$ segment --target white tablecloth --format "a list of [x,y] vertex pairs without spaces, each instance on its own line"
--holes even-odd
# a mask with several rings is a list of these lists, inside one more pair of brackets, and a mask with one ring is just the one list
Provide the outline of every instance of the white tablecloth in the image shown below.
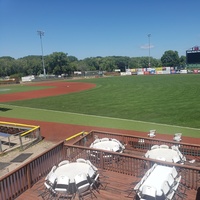
[[65,175],[69,177],[70,181],[70,183],[73,183],[74,182],[74,178],[77,174],[81,173],[85,173],[87,175],[88,173],[91,178],[96,173],[92,167],[88,164],[87,163],[71,162],[73,163],[66,164],[59,167],[54,171],[56,172],[54,172],[57,177],[60,176]]
[[147,178],[142,184],[139,189],[141,191],[142,191],[142,187],[145,185],[155,187],[157,191],[156,195],[158,196],[162,196],[163,193],[161,189],[164,181],[168,179],[169,174],[173,173],[172,172],[172,167],[163,166],[159,165],[158,164],[155,168],[150,174]]
[[122,145],[120,146],[119,142],[114,141],[110,140],[106,141],[100,141],[96,143],[92,143],[90,147],[90,148],[94,148],[99,149],[112,151],[116,152],[117,151],[122,151],[123,149]]
[[172,149],[157,148],[159,149],[155,149],[149,150],[147,156],[145,153],[145,156],[153,159],[164,160],[168,162],[173,162],[173,158],[180,158],[175,161],[177,162],[181,160],[181,159],[177,151]]

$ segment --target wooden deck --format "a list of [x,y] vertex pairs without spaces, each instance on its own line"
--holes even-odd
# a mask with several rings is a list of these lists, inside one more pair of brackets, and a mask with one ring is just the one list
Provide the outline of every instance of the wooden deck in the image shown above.
[[[136,178],[136,177],[109,171],[104,171],[102,174],[108,178],[105,178],[105,182],[108,183],[107,185],[103,184],[107,187],[104,189],[100,189],[100,193],[95,192],[97,199],[102,200],[126,200],[135,199],[134,194],[133,192],[129,197],[128,194],[129,194],[131,190],[130,190],[134,185],[133,183],[138,181],[141,178]],[[44,188],[44,178],[39,181],[30,189],[25,192],[17,198],[15,199],[18,200],[25,200],[23,199],[30,200],[34,200],[39,199],[37,200],[42,200],[42,196],[38,196],[43,192]],[[195,200],[197,191],[193,190],[187,189],[186,193],[187,195],[186,199],[189,200]],[[91,199],[91,197],[87,196],[83,199]],[[78,200],[78,196],[76,194],[75,200]],[[182,199],[180,198],[179,198],[177,199]]]
[[[195,200],[197,191],[200,186],[200,164],[199,160],[200,154],[200,145],[194,145],[185,143],[181,143],[180,147],[183,154],[186,156],[188,163],[183,165],[175,163],[171,163],[149,159],[144,157],[145,152],[154,144],[165,144],[169,146],[174,145],[174,142],[148,138],[144,137],[146,143],[138,146],[138,139],[142,137],[116,134],[116,136],[110,133],[103,133],[95,131],[97,132],[81,137],[79,141],[74,139],[75,144],[61,142],[46,150],[37,156],[4,176],[0,180],[0,199],[5,200],[10,200],[14,199],[19,200],[42,200],[42,196],[38,196],[44,191],[44,178],[49,172],[53,165],[56,165],[64,159],[74,162],[78,158],[91,159],[91,161],[98,169],[104,169],[103,175],[108,177],[105,181],[109,183],[105,189],[100,188],[100,194],[96,193],[97,199],[104,200],[122,200],[135,199],[134,195],[127,197],[130,191],[141,178],[142,177],[136,178],[136,176],[143,176],[146,171],[155,163],[166,166],[175,166],[182,177],[182,181],[189,188],[186,192],[187,196],[186,200]],[[105,150],[94,150],[98,152],[98,157],[91,157],[90,149],[86,144],[87,143],[94,139],[94,136],[102,137],[115,138],[125,143],[127,148],[123,154],[112,152],[108,152]],[[108,154],[112,156],[112,161],[104,161],[103,157]],[[195,163],[190,163],[189,161],[194,159]],[[78,199],[77,195],[75,199],[76,200]],[[87,136],[86,140],[83,139]],[[176,198],[177,200],[182,198]],[[91,199],[90,197],[86,199]]]

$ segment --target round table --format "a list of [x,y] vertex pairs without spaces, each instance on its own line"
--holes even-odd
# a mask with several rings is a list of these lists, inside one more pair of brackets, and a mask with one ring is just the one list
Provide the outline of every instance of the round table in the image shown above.
[[170,149],[160,148],[156,148],[158,149],[153,149],[148,151],[145,155],[145,157],[146,157],[159,160],[170,162],[180,162],[181,160],[179,153],[175,150],[168,148]]
[[64,175],[69,177],[70,181],[70,183],[74,183],[74,178],[77,174],[84,173],[89,175],[91,179],[96,173],[96,172],[92,167],[92,166],[86,163],[78,162],[71,162],[73,163],[66,164],[59,167],[57,167],[57,168],[54,173],[55,173],[56,177],[62,176]]
[[114,139],[110,139],[106,140],[102,139],[98,139],[98,142],[94,141],[90,146],[90,148],[94,148],[98,149],[107,150],[115,152],[121,152],[119,153],[123,152],[124,148],[124,147],[118,140]]
[[[87,178],[88,176],[87,183],[91,184],[92,180],[94,180],[98,173],[97,174],[97,169],[94,168],[94,166],[85,160],[85,162],[73,162],[65,164],[62,165],[57,167],[53,172],[51,171],[49,177],[48,175],[48,179],[45,180],[45,183],[49,183],[47,184],[51,187],[53,192],[54,190],[60,194],[64,192],[65,195],[69,194],[73,195],[76,193],[77,189],[75,181],[75,177],[80,176],[81,174],[86,176]],[[85,182],[81,183],[84,184],[84,183]],[[89,181],[90,179],[90,183]],[[51,181],[51,185],[50,183]],[[67,192],[68,190],[68,194]]]

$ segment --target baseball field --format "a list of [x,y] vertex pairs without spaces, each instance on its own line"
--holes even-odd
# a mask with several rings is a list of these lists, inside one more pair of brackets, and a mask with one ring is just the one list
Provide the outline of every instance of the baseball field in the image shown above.
[[189,141],[193,143],[200,143],[200,75],[180,74],[178,75],[128,76],[96,78],[91,79],[85,78],[77,80],[46,81],[34,83],[27,83],[15,85],[6,85],[0,86],[0,121],[6,121],[33,124],[41,126],[42,135],[51,140],[62,140],[80,131],[101,130],[146,136],[149,130],[156,129],[157,137],[172,139],[174,133],[181,132],[184,138],[183,142]]

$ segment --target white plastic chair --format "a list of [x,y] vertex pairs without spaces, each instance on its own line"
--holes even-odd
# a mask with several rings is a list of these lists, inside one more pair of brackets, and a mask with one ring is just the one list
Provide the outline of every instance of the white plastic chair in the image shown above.
[[173,174],[169,174],[168,178],[167,176],[167,181],[170,187],[175,183],[175,181],[172,175]]
[[182,139],[179,137],[174,137],[173,140],[177,142],[180,142]]
[[138,143],[140,144],[144,144],[145,142],[145,140],[143,139],[138,139]]
[[155,164],[150,168],[151,172],[156,168],[158,164],[157,163],[153,163]]
[[176,133],[174,134],[175,138],[176,136],[181,137],[182,135],[182,133]]
[[155,137],[156,135],[155,136],[156,130],[150,130],[149,134],[147,135],[150,137]]
[[99,170],[92,164],[90,160],[86,160],[87,164],[88,164],[92,167],[94,171],[95,171]]
[[174,156],[172,159],[173,162],[176,163],[177,163],[181,160],[179,156],[177,155],[178,156]]
[[92,167],[91,165],[88,170],[88,174],[90,178],[94,178],[93,177],[96,173],[96,172]]
[[179,142],[183,139],[181,139],[182,133],[175,133],[174,136],[173,140]]
[[91,199],[92,198],[92,194],[94,194],[91,189],[90,185],[88,181],[87,176],[85,173],[81,173],[81,174],[76,175],[74,181],[75,179],[75,182],[77,190],[79,197],[80,200],[82,198],[83,200],[83,196],[88,195],[86,194],[90,194],[91,195]]
[[117,139],[113,138],[113,139],[110,140],[117,143],[120,143]]
[[163,186],[162,184],[162,189],[160,190],[162,190],[165,197],[165,200],[172,200],[175,194],[174,190],[171,189],[167,181],[164,181]]
[[172,200],[175,194],[176,193],[172,190],[167,194],[166,199],[167,200]]
[[93,144],[97,143],[101,141],[98,137],[96,140],[95,138],[95,142],[94,140]]
[[160,148],[160,146],[158,145],[153,145],[151,148],[151,150]]
[[175,167],[173,165],[172,171],[172,175],[174,179],[177,177],[178,173]]
[[148,158],[149,156],[149,150],[145,153],[145,157]]
[[138,182],[135,186],[133,190],[136,191],[138,191],[141,185],[141,182]]
[[164,144],[159,146],[161,147],[159,148],[168,149],[169,149],[169,146]]
[[167,181],[164,181],[162,185],[162,188],[161,189],[165,197],[167,197],[168,192],[170,191],[170,187]]
[[178,146],[173,145],[172,147],[171,145],[171,149],[176,150],[174,151],[179,151],[179,150]]
[[86,160],[82,158],[79,158],[75,161],[81,163],[87,163],[87,161]]
[[156,198],[156,188],[155,188],[151,186],[145,185],[142,187],[142,191],[141,194],[142,198],[147,198],[147,200],[149,196],[150,197]]
[[51,176],[51,174],[53,174],[57,167],[55,166],[54,165],[48,174],[45,178],[45,181],[48,180],[49,176]]
[[45,187],[45,191],[41,194],[38,196],[42,196],[43,200],[45,196],[46,199],[48,199],[52,196],[56,194],[56,191],[52,188],[51,184],[50,186],[47,182],[44,183]]
[[47,181],[53,188],[55,184],[56,179],[57,181],[57,175],[56,177],[55,173],[53,173],[48,177]]
[[65,160],[61,161],[58,165],[58,167],[63,166],[61,165],[69,164],[69,160]]
[[66,176],[59,176],[57,180],[57,185],[56,183],[55,191],[56,191],[58,195],[58,199],[61,197],[67,197],[68,195],[68,191],[69,183],[70,179]]
[[140,193],[139,189],[142,183],[141,181],[137,183],[134,187],[133,189],[131,186],[131,189],[128,195],[126,196],[129,197],[130,197],[130,196],[134,191],[136,195],[137,194],[140,198]]
[[101,141],[109,141],[109,138],[102,138]]

